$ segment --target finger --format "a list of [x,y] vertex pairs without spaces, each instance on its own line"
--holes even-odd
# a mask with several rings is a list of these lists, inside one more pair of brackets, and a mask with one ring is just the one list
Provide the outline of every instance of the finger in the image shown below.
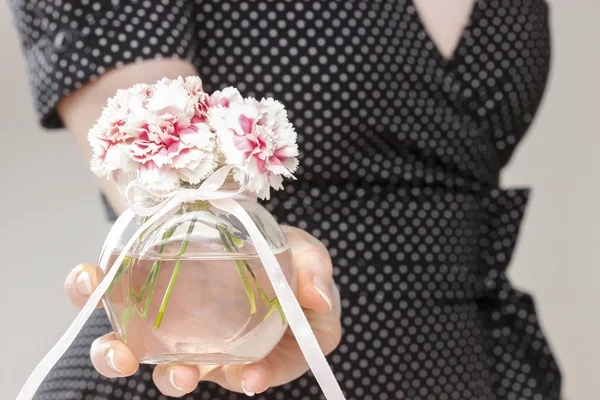
[[261,361],[245,366],[242,371],[241,382],[241,388],[244,393],[249,396],[252,396],[257,393],[261,393],[267,390],[274,382],[275,375],[271,366],[267,360],[261,360]]
[[[308,369],[307,363],[296,339],[289,329],[288,330],[277,346],[266,358],[269,366],[275,375],[269,386],[277,386],[285,384],[296,379],[305,373]],[[325,355],[329,354],[339,345],[341,338],[341,325],[340,320],[335,310],[328,313],[324,313],[306,310],[306,316],[309,322],[321,349]]]
[[111,378],[130,376],[137,372],[139,365],[138,360],[129,348],[125,344],[118,340],[116,334],[113,332],[97,339],[91,344],[90,355],[92,363],[96,370],[102,375],[106,377]]
[[219,368],[214,368],[210,366],[203,366],[199,367],[201,374],[201,380],[214,382],[228,390],[243,393],[249,396],[266,391],[271,386],[274,384],[274,372],[267,360],[262,360],[255,363],[247,365],[237,364],[224,365]]
[[292,258],[297,275],[298,289],[297,296],[300,304],[305,308],[320,312],[329,312],[333,307],[331,290],[333,266],[332,261],[326,248],[320,241],[301,229],[286,226],[282,226],[290,245],[292,252]]
[[341,318],[342,314],[341,297],[340,292],[337,286],[333,280],[332,279],[331,286],[332,299],[333,305],[333,309],[335,312],[339,320]]
[[225,365],[197,365],[200,375],[200,381],[213,382],[229,391],[242,392],[241,379],[244,366],[243,364],[229,364]]
[[307,311],[306,314],[314,334],[324,354],[327,355],[334,351],[340,343],[342,336],[342,328],[340,319],[337,310],[334,309],[330,312],[325,314],[311,311]]
[[[67,297],[72,304],[78,308],[82,308],[103,277],[103,271],[99,268],[90,264],[80,264],[73,269],[68,275],[64,285]],[[101,303],[97,306],[101,308]]]
[[196,366],[188,365],[172,365],[160,364],[155,367],[153,374],[153,379],[157,387],[164,395],[174,397],[180,397],[193,391],[197,386],[200,376],[199,370]]

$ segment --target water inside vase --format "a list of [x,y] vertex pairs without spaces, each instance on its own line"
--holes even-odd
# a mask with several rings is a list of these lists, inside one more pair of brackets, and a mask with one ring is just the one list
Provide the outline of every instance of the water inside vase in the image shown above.
[[[276,296],[260,259],[254,255],[226,254],[206,254],[188,249],[183,257],[158,258],[133,256],[126,258],[105,297],[104,302],[114,329],[142,363],[226,364],[231,363],[250,363],[264,358],[276,345],[286,331],[287,325],[284,318],[271,302]],[[291,286],[295,289],[295,280],[291,267],[291,253],[287,247],[274,252]],[[110,266],[117,257],[116,253],[111,256]]]

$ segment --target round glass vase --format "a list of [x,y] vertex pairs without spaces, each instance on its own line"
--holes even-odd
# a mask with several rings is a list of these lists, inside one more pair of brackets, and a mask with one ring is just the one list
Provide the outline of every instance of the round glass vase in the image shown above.
[[[244,227],[237,218],[212,206],[207,201],[183,204],[142,233],[121,265],[113,282],[107,291],[103,301],[113,328],[119,337],[133,352],[141,363],[225,364],[254,362],[263,358],[277,345],[287,328],[287,323],[266,272]],[[289,247],[285,236],[271,214],[252,198],[242,197],[235,200],[247,211],[273,251],[292,289],[296,292],[296,284]],[[135,216],[123,231],[120,241],[109,257],[105,269],[112,265],[129,239],[147,218]]]

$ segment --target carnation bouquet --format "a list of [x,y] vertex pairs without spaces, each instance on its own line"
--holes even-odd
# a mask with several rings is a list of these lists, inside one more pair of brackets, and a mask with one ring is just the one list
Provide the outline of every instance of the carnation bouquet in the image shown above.
[[[224,165],[238,166],[248,179],[246,189],[264,199],[269,199],[270,188],[281,189],[284,176],[291,179],[298,164],[298,151],[295,131],[282,104],[270,98],[259,101],[253,98],[242,98],[237,89],[230,87],[209,95],[202,91],[201,81],[197,76],[173,80],[163,79],[154,85],[138,84],[127,90],[120,90],[108,103],[97,123],[89,132],[89,141],[95,152],[91,162],[93,172],[100,176],[112,177],[119,181],[130,181],[136,177],[146,188],[164,191],[171,191],[183,186],[198,184]],[[242,175],[238,173],[234,178],[239,181]]]
[[219,364],[255,362],[265,357],[277,344],[289,325],[308,363],[328,398],[344,398],[295,295],[296,285],[290,250],[285,236],[271,215],[256,199],[269,199],[271,189],[281,190],[284,178],[292,179],[299,162],[295,131],[282,104],[274,99],[243,98],[236,88],[231,87],[209,94],[204,92],[198,76],[175,79],[163,79],[151,85],[141,84],[119,91],[108,102],[97,122],[88,134],[93,151],[91,170],[98,175],[113,180],[125,198],[128,208],[116,221],[106,239],[99,262],[106,275],[68,330],[32,374],[18,398],[30,399],[38,385],[71,343],[99,301],[103,301],[114,331],[142,363]]

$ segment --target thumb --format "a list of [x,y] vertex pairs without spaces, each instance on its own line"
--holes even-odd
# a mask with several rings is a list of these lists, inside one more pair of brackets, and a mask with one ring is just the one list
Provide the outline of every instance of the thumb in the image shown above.
[[[82,308],[85,304],[90,296],[101,281],[104,275],[103,271],[100,268],[90,264],[80,264],[71,271],[67,277],[64,285],[66,294],[71,303],[78,308]],[[101,303],[99,303],[99,307],[101,307]]]

